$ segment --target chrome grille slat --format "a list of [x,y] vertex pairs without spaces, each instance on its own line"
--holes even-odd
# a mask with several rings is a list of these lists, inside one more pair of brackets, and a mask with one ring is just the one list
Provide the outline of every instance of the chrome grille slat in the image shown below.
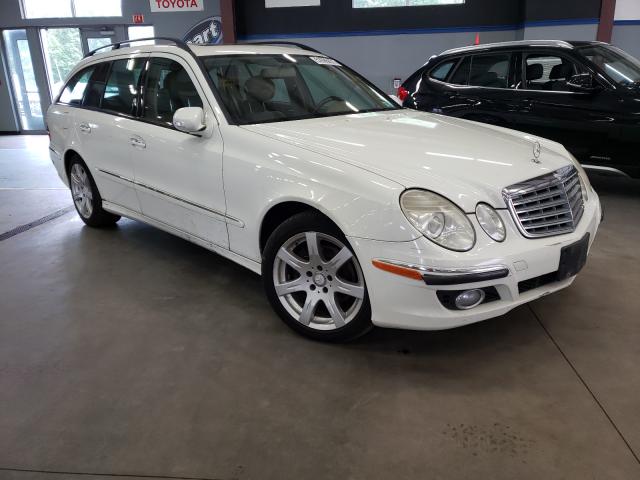
[[[551,216],[558,216],[566,214],[571,214],[571,210],[566,207],[566,202],[564,202],[563,208],[565,209],[531,215],[527,214],[520,214],[521,221],[525,221],[534,220],[540,218],[548,218]],[[543,210],[542,208],[538,210]]]
[[573,222],[573,218],[569,218],[567,219],[561,219],[553,221],[534,223],[530,225],[527,225],[526,228],[536,228],[554,226],[567,224],[572,226]]
[[584,212],[584,204],[579,176],[574,166],[570,165],[554,172],[513,185],[503,189],[503,197],[519,229],[524,236],[530,238],[546,237],[568,233],[574,231]]
[[518,208],[518,211],[523,214],[527,213],[531,211],[542,210],[542,209],[551,208],[559,206],[566,206],[566,201],[564,198],[559,200],[546,203],[542,206],[539,205],[537,206],[522,208]]
[[535,197],[532,197],[524,199],[514,200],[513,204],[517,206],[517,205],[521,205],[534,202],[539,202],[545,199],[563,195],[563,193],[560,189],[548,192]]

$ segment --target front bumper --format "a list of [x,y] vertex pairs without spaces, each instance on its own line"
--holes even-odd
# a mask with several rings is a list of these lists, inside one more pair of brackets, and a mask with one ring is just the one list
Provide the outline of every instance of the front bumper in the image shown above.
[[[569,286],[576,277],[536,284],[538,278],[548,278],[559,269],[561,249],[578,241],[590,233],[589,247],[594,240],[602,215],[598,194],[591,192],[583,216],[575,231],[569,234],[529,240],[520,234],[508,211],[502,209],[500,213],[507,228],[507,239],[502,243],[494,242],[482,231],[473,214],[469,216],[476,230],[478,239],[472,251],[462,253],[446,250],[421,237],[409,242],[385,242],[351,237],[350,241],[360,261],[367,284],[372,310],[372,321],[376,326],[421,330],[437,330],[457,327],[502,315],[518,306]],[[494,287],[499,297],[469,310],[453,310],[444,306],[437,292],[462,290]],[[412,265],[421,275],[411,279],[376,267],[373,262],[381,259],[400,265]],[[527,289],[518,284],[527,280]]]

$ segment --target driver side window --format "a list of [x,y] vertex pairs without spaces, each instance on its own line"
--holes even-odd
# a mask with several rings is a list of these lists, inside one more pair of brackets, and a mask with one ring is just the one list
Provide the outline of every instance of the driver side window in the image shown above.
[[202,107],[203,103],[188,73],[180,63],[166,58],[154,57],[149,61],[144,97],[143,118],[164,126],[173,127],[173,116],[176,110],[185,107]]
[[525,60],[525,87],[529,90],[552,91],[573,91],[566,85],[574,75],[585,73],[585,69],[573,61],[561,56],[552,54],[528,54]]

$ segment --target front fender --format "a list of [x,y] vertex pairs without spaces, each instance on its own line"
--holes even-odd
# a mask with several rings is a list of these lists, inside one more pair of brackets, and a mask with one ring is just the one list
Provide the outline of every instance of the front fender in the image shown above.
[[230,247],[233,251],[256,261],[260,260],[259,238],[262,221],[271,209],[284,202],[298,202],[316,209],[332,220],[346,236],[389,241],[409,241],[419,236],[400,211],[399,197],[404,187],[398,183],[344,162],[237,127],[227,127],[223,132],[225,144],[224,161],[224,181],[228,215],[240,219],[244,224],[243,228],[229,224]]

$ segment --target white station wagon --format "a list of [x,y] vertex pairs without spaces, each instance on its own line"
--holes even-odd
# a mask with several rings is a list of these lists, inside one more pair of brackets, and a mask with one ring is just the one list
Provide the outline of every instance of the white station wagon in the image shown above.
[[581,167],[562,145],[526,134],[477,123],[400,108],[389,96],[339,62],[304,46],[272,45],[195,46],[173,41],[169,44],[122,48],[118,43],[108,52],[91,54],[77,65],[47,114],[51,158],[62,180],[69,186],[79,215],[89,227],[112,225],[122,216],[140,220],[187,239],[261,274],[270,304],[290,327],[312,338],[331,341],[348,340],[367,332],[373,325],[409,329],[447,329],[501,315],[519,305],[570,285],[583,265],[601,219],[600,201]]

